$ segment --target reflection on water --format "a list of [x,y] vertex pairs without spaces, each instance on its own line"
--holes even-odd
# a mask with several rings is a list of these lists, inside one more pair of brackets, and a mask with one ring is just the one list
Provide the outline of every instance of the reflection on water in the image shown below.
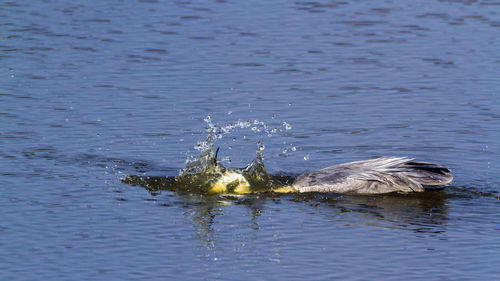
[[428,191],[423,193],[402,195],[394,194],[386,196],[364,196],[360,197],[352,196],[345,198],[340,202],[337,201],[336,208],[340,208],[344,211],[352,212],[356,212],[360,219],[360,223],[383,228],[410,230],[415,232],[436,233],[440,233],[445,231],[448,218],[448,197],[444,192]]
[[[188,209],[196,228],[197,232],[203,239],[207,239],[208,235],[213,233],[213,225],[216,217],[225,215],[225,207],[232,205],[244,206],[252,212],[252,222],[257,230],[259,214],[265,211],[266,205],[284,201],[293,202],[297,204],[305,204],[317,209],[319,215],[326,216],[331,222],[344,221],[350,225],[361,224],[391,229],[409,230],[420,233],[440,233],[445,231],[448,218],[448,207],[449,199],[455,197],[456,188],[450,186],[451,192],[439,191],[429,191],[421,193],[374,195],[346,195],[313,193],[281,195],[271,191],[254,194],[239,195],[235,194],[207,194],[188,190],[178,183],[175,177],[151,177],[129,176],[122,180],[125,184],[138,185],[146,189],[154,196],[161,196],[161,191],[173,191],[178,199],[177,203]],[[294,178],[290,176],[277,176],[276,180],[292,182]],[[469,190],[470,196],[475,193]],[[170,204],[163,204],[164,207]]]

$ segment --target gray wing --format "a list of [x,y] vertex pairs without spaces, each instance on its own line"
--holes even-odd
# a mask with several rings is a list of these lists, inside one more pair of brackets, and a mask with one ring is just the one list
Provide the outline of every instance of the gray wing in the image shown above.
[[293,187],[302,192],[322,192],[345,193],[363,193],[370,194],[396,192],[404,192],[423,191],[427,188],[438,188],[450,184],[453,178],[448,168],[438,164],[426,162],[415,162],[414,159],[403,157],[383,157],[374,159],[347,163],[329,167],[318,171],[306,173],[299,176],[293,183]]

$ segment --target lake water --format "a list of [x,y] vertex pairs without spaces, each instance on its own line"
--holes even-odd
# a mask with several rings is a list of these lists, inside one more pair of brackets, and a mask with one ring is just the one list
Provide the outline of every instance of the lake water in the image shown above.
[[[391,280],[491,280],[500,278],[500,2],[482,0],[446,1],[188,1],[13,1],[0,2],[0,280],[231,280],[240,279]],[[275,130],[268,136],[261,125],[231,131],[216,143],[226,166],[241,167],[254,160],[259,140],[264,147],[265,165],[270,174],[290,177],[334,164],[380,156],[407,156],[450,166],[456,179],[447,190],[417,194],[372,196],[269,194],[238,196],[154,191],[121,182],[127,176],[176,176],[188,157],[199,153],[192,147],[206,138],[206,116],[219,126],[256,120]]]

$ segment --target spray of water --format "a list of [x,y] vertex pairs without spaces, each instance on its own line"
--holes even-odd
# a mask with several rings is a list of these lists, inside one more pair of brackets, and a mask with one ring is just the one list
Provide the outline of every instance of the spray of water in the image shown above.
[[178,182],[191,187],[189,188],[197,187],[205,191],[213,190],[214,183],[226,180],[224,191],[231,191],[231,186],[236,190],[248,185],[242,193],[262,191],[268,191],[274,188],[280,188],[283,184],[273,180],[272,176],[268,174],[264,166],[263,160],[264,158],[263,151],[265,147],[259,139],[257,146],[256,156],[254,160],[243,168],[230,170],[223,166],[217,158],[217,150],[214,150],[216,141],[237,129],[249,129],[255,133],[264,133],[269,137],[284,131],[290,130],[292,127],[289,123],[283,122],[281,127],[272,127],[259,120],[238,121],[224,126],[219,126],[213,123],[211,117],[207,116],[204,120],[207,124],[206,132],[207,132],[206,140],[198,142],[194,148],[200,153],[197,157],[188,157],[186,160],[186,167],[182,169],[176,178]]

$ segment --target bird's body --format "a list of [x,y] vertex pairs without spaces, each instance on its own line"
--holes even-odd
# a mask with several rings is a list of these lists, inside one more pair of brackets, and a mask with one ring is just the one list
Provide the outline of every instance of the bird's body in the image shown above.
[[395,192],[419,192],[429,189],[434,189],[441,188],[451,183],[453,178],[448,168],[435,163],[425,162],[417,162],[410,158],[402,157],[381,157],[375,159],[352,162],[336,165],[316,171],[306,173],[301,175],[293,182],[292,187],[300,192],[350,193],[365,194],[377,194]]

